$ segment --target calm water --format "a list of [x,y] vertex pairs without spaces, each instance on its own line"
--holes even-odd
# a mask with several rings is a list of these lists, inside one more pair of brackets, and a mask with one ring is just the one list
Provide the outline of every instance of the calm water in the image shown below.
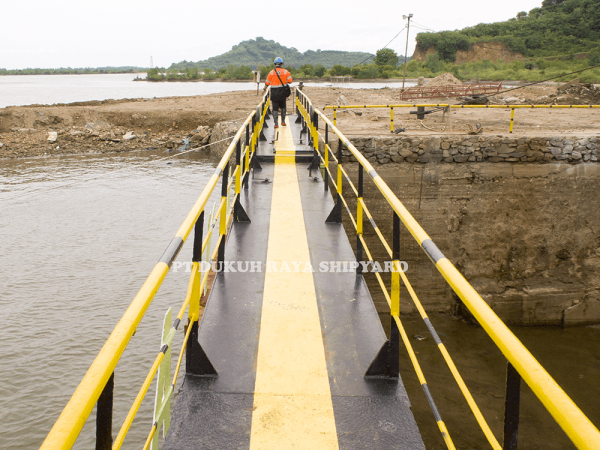
[[[159,258],[214,170],[215,164],[209,160],[187,155],[166,161],[155,161],[161,155],[140,154],[126,156],[72,156],[10,160],[0,160],[0,272],[0,341],[4,344],[0,364],[0,424],[0,448],[37,449],[106,339]],[[169,274],[115,372],[115,428],[119,428],[160,346],[162,320],[167,309],[172,306],[176,314],[185,297],[189,274],[181,271]],[[155,389],[152,385],[124,448],[141,447],[150,429]],[[94,425],[87,424],[78,442],[77,448],[93,448]],[[181,329],[174,341],[174,364],[184,335]],[[183,261],[191,260],[191,246],[186,244],[179,258]]]
[[[0,76],[0,108],[18,105],[67,103],[96,100],[134,98],[142,98],[203,95],[230,91],[255,90],[256,84],[249,82],[164,82],[156,83],[131,81],[137,76],[144,78],[146,74],[105,74],[103,75],[42,75],[20,76]],[[401,87],[398,83],[346,83],[337,85],[342,87],[359,89],[364,88],[381,88],[386,86]],[[306,83],[307,86],[324,86],[332,83]],[[408,87],[415,83],[407,83]]]

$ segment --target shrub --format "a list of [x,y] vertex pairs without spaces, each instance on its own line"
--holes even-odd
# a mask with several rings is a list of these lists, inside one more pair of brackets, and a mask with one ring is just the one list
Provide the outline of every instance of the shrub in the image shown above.
[[588,59],[589,65],[599,65],[600,63],[600,48],[596,48],[589,52],[589,56]]
[[236,79],[252,79],[252,70],[247,66],[243,65],[237,68],[236,68],[231,71],[231,78]]
[[165,79],[165,77],[160,71],[157,67],[152,69],[148,70],[146,78],[151,81],[160,81],[164,79]]
[[173,68],[169,68],[167,71],[166,79],[169,80],[174,80],[182,78],[180,77],[177,69]]
[[363,79],[367,79],[376,78],[381,76],[381,73],[378,67],[374,64],[371,64],[367,66],[358,71],[357,78]]
[[436,52],[432,54],[431,54],[427,57],[426,61],[424,64],[424,68],[430,71],[431,72],[437,72],[441,71],[443,67],[443,63],[441,59],[439,54]]
[[383,66],[390,66],[395,67],[398,63],[399,59],[395,51],[388,48],[384,48],[377,50],[376,55],[373,60],[376,65]]
[[323,65],[319,64],[316,64],[312,70],[312,75],[316,77],[321,77],[325,74],[326,70],[326,69]]
[[348,75],[351,73],[351,69],[348,67],[337,64],[333,66],[330,72],[332,76],[341,76]]
[[453,62],[456,57],[456,52],[459,50],[468,50],[471,40],[467,35],[454,31],[447,31],[449,32],[433,33],[419,33],[417,36],[417,45],[425,50],[430,47],[434,47],[440,58],[446,61]]

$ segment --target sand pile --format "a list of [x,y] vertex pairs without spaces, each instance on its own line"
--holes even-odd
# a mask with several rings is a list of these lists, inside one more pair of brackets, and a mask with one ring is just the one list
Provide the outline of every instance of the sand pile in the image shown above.
[[459,80],[451,73],[445,73],[436,77],[428,82],[425,86],[444,86],[459,85],[464,84]]

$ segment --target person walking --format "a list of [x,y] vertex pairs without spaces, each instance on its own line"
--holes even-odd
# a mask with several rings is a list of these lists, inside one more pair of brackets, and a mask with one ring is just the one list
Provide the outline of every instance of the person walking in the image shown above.
[[271,70],[265,81],[264,92],[270,85],[271,89],[271,101],[273,108],[274,127],[278,129],[278,113],[281,108],[281,125],[286,127],[286,101],[291,91],[289,86],[293,81],[291,74],[288,70],[283,68],[283,62],[282,58],[278,57],[274,60],[275,69]]

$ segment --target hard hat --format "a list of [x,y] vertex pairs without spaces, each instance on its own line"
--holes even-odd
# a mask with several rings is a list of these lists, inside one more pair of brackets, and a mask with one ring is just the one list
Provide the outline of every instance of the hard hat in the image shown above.
[[279,64],[283,64],[283,61],[281,57],[277,57],[276,59],[275,57],[274,63],[275,65]]

